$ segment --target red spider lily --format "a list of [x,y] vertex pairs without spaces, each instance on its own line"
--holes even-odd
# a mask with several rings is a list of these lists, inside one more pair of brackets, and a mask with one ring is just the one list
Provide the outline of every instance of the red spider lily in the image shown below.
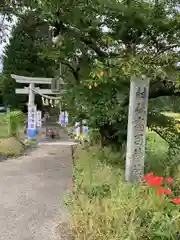
[[[164,188],[162,187],[164,183],[172,183],[174,181],[173,178],[170,177],[164,178],[160,176],[156,176],[152,173],[148,173],[150,174],[145,175],[142,180],[146,182],[149,187],[154,187],[156,188],[156,192],[157,196],[168,195],[169,195],[173,194],[172,190],[169,188]],[[170,200],[172,203],[176,205],[180,205],[180,198],[174,198]]]
[[153,177],[154,177],[153,173],[150,173],[148,174],[143,177],[143,181],[147,182],[147,181]]
[[104,72],[102,70],[100,73],[100,76],[104,76]]
[[150,187],[154,187],[161,186],[163,182],[163,177],[158,176],[154,176],[153,173],[150,173],[148,174],[143,177],[143,179]]
[[170,188],[164,189],[166,188],[158,188],[156,192],[157,195],[159,196],[164,195],[168,195],[172,194],[172,192]]
[[165,178],[165,182],[170,183],[174,182],[173,181],[173,179],[169,177],[167,178]]
[[180,205],[180,198],[175,198],[171,200],[174,204],[179,205]]
[[163,182],[163,177],[158,176],[154,176],[148,180],[147,183],[150,187],[154,187],[161,186]]

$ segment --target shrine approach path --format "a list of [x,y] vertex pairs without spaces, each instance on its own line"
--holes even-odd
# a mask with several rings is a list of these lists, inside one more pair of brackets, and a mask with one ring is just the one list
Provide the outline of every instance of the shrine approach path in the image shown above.
[[10,159],[0,163],[0,240],[52,240],[69,239],[67,226],[68,218],[68,212],[63,203],[64,200],[71,189],[72,181],[72,167],[71,142],[56,142],[54,143],[44,143],[37,148],[30,152],[29,156],[24,156],[14,159]]

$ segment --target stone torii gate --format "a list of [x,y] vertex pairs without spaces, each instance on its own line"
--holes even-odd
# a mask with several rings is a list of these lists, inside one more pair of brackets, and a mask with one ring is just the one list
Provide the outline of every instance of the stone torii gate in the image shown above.
[[[36,111],[35,98],[35,94],[39,94],[42,98],[51,100],[57,102],[55,103],[60,105],[60,101],[62,93],[66,91],[60,89],[60,86],[64,84],[64,82],[62,78],[58,79],[52,78],[46,78],[28,77],[11,74],[11,77],[18,83],[30,84],[29,85],[29,87],[21,88],[16,89],[16,94],[27,94],[29,95],[28,104],[28,127],[27,131],[28,135],[28,138],[34,138],[36,135],[37,128],[36,123]],[[35,87],[35,84],[44,84],[51,85],[51,89],[40,89],[39,87]],[[60,95],[58,96],[48,96],[50,95]],[[61,112],[61,108],[60,106],[60,110]]]

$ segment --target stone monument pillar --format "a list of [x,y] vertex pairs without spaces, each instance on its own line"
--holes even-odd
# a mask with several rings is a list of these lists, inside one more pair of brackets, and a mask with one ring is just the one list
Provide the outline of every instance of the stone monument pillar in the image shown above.
[[144,174],[144,168],[145,148],[146,138],[147,116],[148,105],[149,85],[149,79],[143,75],[142,77],[134,78],[131,81],[130,89],[129,106],[128,126],[127,139],[126,165],[125,175],[126,181],[131,182],[140,182]]

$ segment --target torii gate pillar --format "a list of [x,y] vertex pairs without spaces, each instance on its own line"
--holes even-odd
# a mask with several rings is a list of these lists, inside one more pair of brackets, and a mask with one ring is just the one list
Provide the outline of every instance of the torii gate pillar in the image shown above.
[[36,128],[36,121],[37,123],[36,118],[37,116],[36,111],[37,111],[35,103],[35,92],[33,91],[34,87],[34,83],[30,83],[29,86],[29,91],[28,108],[28,125],[27,134],[29,139],[35,138],[36,136],[37,129]]
[[35,105],[34,101],[35,103],[35,94],[33,90],[34,86],[34,83],[30,83],[32,84],[29,84],[29,95],[28,106],[34,106]]

